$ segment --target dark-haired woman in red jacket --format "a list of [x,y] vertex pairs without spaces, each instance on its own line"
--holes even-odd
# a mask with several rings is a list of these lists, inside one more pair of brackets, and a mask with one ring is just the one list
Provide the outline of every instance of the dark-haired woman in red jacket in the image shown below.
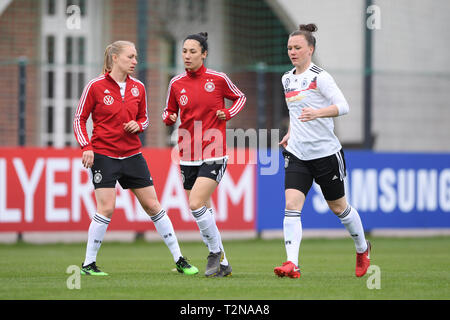
[[[206,68],[203,63],[206,58],[208,49],[207,38],[207,33],[191,34],[184,40],[182,54],[186,72],[174,77],[169,84],[166,106],[163,115],[163,121],[168,125],[174,125],[179,115],[181,123],[178,129],[179,136],[178,145],[180,152],[180,168],[183,179],[184,188],[188,195],[190,208],[209,251],[205,273],[206,277],[221,277],[231,275],[232,270],[226,258],[221,240],[221,236],[216,224],[211,206],[210,198],[225,173],[227,161],[226,148],[226,122],[238,114],[242,109],[246,101],[245,95],[233,84],[226,74]],[[232,100],[233,104],[230,108],[226,108],[224,99]]]

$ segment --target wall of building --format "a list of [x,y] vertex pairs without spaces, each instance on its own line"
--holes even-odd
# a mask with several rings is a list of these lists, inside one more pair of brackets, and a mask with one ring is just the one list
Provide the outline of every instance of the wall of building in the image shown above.
[[392,1],[373,1],[381,9],[381,28],[374,33],[374,114],[373,130],[377,137],[375,150],[400,151],[450,151],[450,108],[448,104],[450,97],[450,37],[448,33],[448,22],[450,18],[450,2],[444,0],[430,1]]
[[[269,66],[264,75],[264,95],[259,95],[257,74],[253,65],[239,66],[239,57],[249,58],[241,55],[244,43],[236,41],[262,35],[258,26],[244,21],[246,15],[235,10],[236,6],[252,8],[257,3],[253,0],[244,2],[229,0],[201,1],[179,1],[147,0],[147,29],[143,31],[137,20],[139,14],[138,1],[102,0],[95,2],[93,14],[98,17],[99,25],[91,30],[89,41],[92,54],[89,58],[89,80],[101,71],[104,47],[113,41],[125,38],[138,44],[138,35],[147,35],[146,61],[140,60],[138,67],[146,69],[145,81],[149,98],[150,125],[145,134],[146,146],[166,146],[170,130],[159,120],[165,104],[168,82],[172,76],[183,71],[181,56],[181,43],[187,34],[208,31],[210,48],[206,66],[226,73],[247,96],[247,105],[238,116],[227,124],[229,128],[257,128],[258,105],[261,98],[266,102],[266,128],[285,128],[286,113],[279,80],[285,68],[289,69],[290,65],[281,63],[276,68]],[[373,30],[373,133],[375,137],[374,150],[385,151],[450,151],[450,125],[450,109],[446,104],[450,97],[450,58],[448,54],[450,43],[446,24],[450,17],[450,3],[445,0],[436,0],[432,2],[399,0],[372,0],[380,11],[380,28]],[[269,5],[284,25],[288,33],[300,23],[316,23],[319,28],[314,62],[331,73],[349,101],[351,113],[335,120],[336,132],[343,144],[357,144],[363,141],[363,113],[364,33],[366,26],[366,14],[365,1],[343,0],[338,2],[330,0],[267,0],[258,7],[261,12],[264,3]],[[45,114],[41,111],[43,77],[40,70],[43,62],[42,39],[43,0],[13,0],[6,6],[0,16],[0,146],[18,145],[18,72],[17,59],[21,56],[28,56],[27,70],[26,125],[27,145],[46,145],[42,138]],[[272,20],[268,18],[260,23],[270,24]],[[231,34],[236,28],[240,28],[236,34]],[[272,44],[267,43],[265,50]]]
[[26,133],[28,145],[35,145],[38,143],[37,138],[37,133],[39,129],[39,85],[38,78],[40,38],[39,39],[40,21],[40,7],[38,1],[30,0],[12,1],[0,15],[0,114],[0,146],[14,146],[18,144],[18,85],[19,81],[18,74],[18,59],[21,57],[26,57],[28,62],[26,68],[27,79],[34,79],[26,83]]
[[[380,29],[373,29],[373,113],[372,130],[375,137],[374,149],[381,151],[450,151],[448,140],[450,136],[450,109],[446,104],[449,99],[450,71],[449,40],[447,23],[450,17],[450,2],[443,0],[428,2],[419,0],[407,1],[374,0],[373,3],[380,12]],[[313,60],[332,74],[349,102],[351,110],[349,114],[335,120],[337,134],[343,143],[357,143],[363,140],[363,91],[364,53],[364,29],[366,25],[366,14],[365,1],[342,0],[338,2],[330,0],[317,1],[307,0],[280,0],[274,1],[293,25],[312,22],[316,23],[319,28],[317,35],[317,51]]]

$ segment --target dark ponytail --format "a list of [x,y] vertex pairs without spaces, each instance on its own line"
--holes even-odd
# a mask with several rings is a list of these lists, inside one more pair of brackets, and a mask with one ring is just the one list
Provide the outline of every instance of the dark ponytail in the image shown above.
[[199,42],[202,49],[201,52],[203,53],[208,50],[208,42],[207,44],[208,37],[208,33],[206,32],[200,32],[200,33],[189,35],[185,38],[183,42],[184,42],[189,39],[195,40]]
[[315,52],[316,43],[316,39],[313,34],[315,32],[319,29],[318,28],[314,23],[309,23],[311,24],[301,24],[299,25],[299,29],[295,31],[290,34],[290,37],[298,35],[303,35],[307,41],[309,46],[313,47]]

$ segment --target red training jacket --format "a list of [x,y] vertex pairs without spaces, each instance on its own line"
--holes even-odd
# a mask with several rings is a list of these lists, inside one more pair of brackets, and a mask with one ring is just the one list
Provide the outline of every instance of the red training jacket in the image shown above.
[[[173,125],[174,123],[168,116],[172,114],[179,114],[181,124],[178,129],[178,144],[180,151],[180,160],[185,161],[196,161],[222,157],[226,155],[226,122],[238,114],[246,103],[246,97],[231,81],[226,74],[209,69],[203,65],[195,72],[187,71],[173,78],[169,84],[165,110],[162,116],[165,125]],[[217,110],[222,110],[226,115],[226,120],[219,120],[216,114]],[[225,108],[224,98],[232,100],[233,104],[229,109]]]
[[[140,152],[141,144],[139,137],[136,133],[132,134],[124,131],[123,124],[128,122],[134,119],[139,125],[141,132],[148,127],[147,101],[145,87],[141,81],[127,75],[125,94],[123,99],[120,93],[120,88],[116,81],[107,73],[90,81],[84,89],[77,108],[73,122],[73,127],[76,139],[80,145],[83,151],[90,150],[100,154],[116,158],[127,157]],[[90,143],[88,134],[86,130],[86,121],[92,113],[93,127],[92,138]]]

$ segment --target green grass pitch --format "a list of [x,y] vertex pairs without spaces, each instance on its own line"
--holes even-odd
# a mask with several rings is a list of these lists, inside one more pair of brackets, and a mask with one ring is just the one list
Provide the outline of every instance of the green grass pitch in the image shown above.
[[380,288],[369,289],[367,284],[370,274],[358,279],[354,275],[355,257],[353,240],[349,239],[303,239],[300,250],[300,265],[303,276],[299,279],[279,278],[274,275],[273,268],[285,261],[285,250],[282,240],[236,240],[224,241],[227,256],[233,268],[233,276],[228,278],[207,279],[203,275],[206,263],[207,250],[202,242],[179,242],[183,253],[199,269],[200,273],[194,276],[186,276],[173,271],[174,265],[170,253],[162,242],[147,242],[140,240],[133,243],[104,242],[96,261],[102,270],[110,274],[106,277],[81,276],[80,289],[70,289],[66,286],[69,275],[66,271],[71,264],[79,266],[84,257],[85,243],[37,245],[21,243],[9,245],[0,245],[0,300],[27,299],[134,299],[183,300],[225,300],[230,299],[247,300],[357,299],[450,299],[450,237],[434,237],[429,238],[371,238],[373,249],[371,256],[372,263],[380,268]]

